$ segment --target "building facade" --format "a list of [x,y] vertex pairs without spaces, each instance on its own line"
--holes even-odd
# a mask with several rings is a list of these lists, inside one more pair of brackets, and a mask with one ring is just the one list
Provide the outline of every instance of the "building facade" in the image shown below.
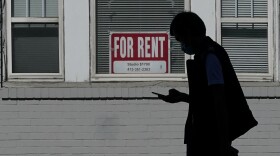
[[205,22],[207,29],[207,35],[220,44],[227,50],[237,74],[250,107],[259,125],[238,139],[233,142],[233,146],[240,150],[240,156],[278,156],[280,152],[280,111],[279,22],[279,0],[2,0],[2,40],[1,63],[0,114],[0,155],[41,156],[55,155],[62,156],[76,155],[87,156],[178,156],[185,155],[187,149],[183,143],[184,133],[184,127],[188,110],[188,103],[169,104],[159,100],[151,92],[158,92],[166,95],[172,87],[188,94],[188,87],[185,61],[191,58],[183,53],[175,39],[169,35],[169,26],[174,16],[181,11],[190,10],[198,14]]

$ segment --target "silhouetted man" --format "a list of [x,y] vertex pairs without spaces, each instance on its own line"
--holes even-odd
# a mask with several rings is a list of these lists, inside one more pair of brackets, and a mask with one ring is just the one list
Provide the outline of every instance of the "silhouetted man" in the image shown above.
[[257,125],[257,122],[254,118],[249,108],[236,75],[229,58],[224,48],[212,40],[210,37],[206,36],[206,29],[204,23],[199,16],[191,12],[183,12],[176,15],[173,20],[170,27],[170,32],[181,45],[182,51],[190,55],[195,54],[194,60],[187,60],[187,66],[189,85],[189,95],[180,92],[174,89],[169,89],[169,95],[158,95],[159,99],[172,103],[180,102],[184,101],[189,103],[189,109],[188,118],[186,122],[184,143],[187,144],[187,156],[204,156],[208,155],[223,156],[237,156],[239,151],[231,146],[231,142],[248,131],[248,130]]

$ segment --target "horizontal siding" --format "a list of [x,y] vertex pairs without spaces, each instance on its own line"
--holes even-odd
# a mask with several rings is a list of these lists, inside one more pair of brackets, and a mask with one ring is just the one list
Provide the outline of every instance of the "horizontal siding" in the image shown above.
[[[0,89],[0,94],[2,98],[41,98],[45,99],[50,98],[62,98],[60,99],[67,98],[69,99],[74,98],[91,98],[95,99],[100,98],[100,99],[105,98],[147,98],[154,98],[158,97],[150,92],[158,92],[164,94],[168,94],[168,90],[172,88],[173,86],[166,87],[154,86],[146,81],[143,85],[136,86],[132,85],[126,85],[119,87],[109,87],[98,85],[101,87],[91,88],[87,87],[77,88],[69,88],[65,87],[61,88],[58,87],[54,88],[30,88],[26,87],[8,88],[4,88]],[[262,87],[258,86],[252,87],[247,87],[243,86],[243,91],[246,97],[250,99],[253,98],[280,98],[280,87],[278,86],[272,87],[274,86],[264,86]],[[189,88],[183,87],[177,87],[177,89],[183,92],[187,92]],[[151,86],[149,87],[140,87],[144,85],[145,86]]]
[[[184,126],[187,115],[188,107],[186,103],[169,104],[155,99],[153,100],[101,100],[0,100],[0,155],[24,156],[47,155],[60,155],[105,156],[121,156],[125,155],[140,156],[148,155],[155,156],[178,156],[185,155],[186,149],[183,143],[184,131]],[[279,127],[280,123],[280,99],[247,99],[249,105],[259,123],[260,124],[238,139],[233,142],[233,146],[240,150],[240,156],[278,156],[280,152],[279,148],[280,144],[280,131]],[[0,94],[1,97],[16,97],[20,98],[29,97],[38,97],[42,95],[49,97],[64,97],[93,96],[104,97],[113,96],[130,97],[151,97],[150,90],[167,94],[169,87],[163,87],[117,88],[105,88],[17,88],[1,89]],[[273,88],[248,87],[243,88],[246,95],[254,96],[259,94],[272,93],[279,93],[278,88]],[[187,88],[183,87],[174,87],[182,92],[186,92]],[[255,93],[256,89],[260,90]]]

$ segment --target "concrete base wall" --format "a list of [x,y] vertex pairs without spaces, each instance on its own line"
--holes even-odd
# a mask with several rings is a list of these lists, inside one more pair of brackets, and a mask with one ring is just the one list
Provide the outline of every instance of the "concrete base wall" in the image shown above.
[[[0,93],[3,99],[0,102],[0,155],[23,156],[68,156],[72,155],[79,156],[180,156],[185,155],[186,148],[183,143],[184,129],[188,108],[188,104],[184,103],[171,104],[160,101],[148,92],[153,91],[165,91],[167,94],[168,88],[150,88],[94,88],[16,88],[2,89]],[[240,138],[233,142],[233,146],[240,150],[240,156],[280,156],[280,99],[248,99],[249,105],[254,115],[259,122],[259,125]],[[109,97],[123,97],[124,99],[114,99]],[[40,99],[44,96],[54,99]],[[100,97],[95,99],[88,99],[90,97]],[[21,98],[35,98],[33,99],[23,99]],[[71,99],[60,99],[62,97]],[[78,98],[88,98],[83,100]],[[185,88],[176,88],[182,90]]]

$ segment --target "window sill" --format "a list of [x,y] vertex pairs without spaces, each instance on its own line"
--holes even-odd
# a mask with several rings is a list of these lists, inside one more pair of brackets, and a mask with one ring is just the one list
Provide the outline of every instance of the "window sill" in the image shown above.
[[188,87],[188,83],[187,82],[157,81],[152,81],[148,82],[4,82],[3,85],[4,88],[22,88],[20,87],[27,88],[97,88],[101,87],[106,88],[112,87],[110,88],[121,88],[126,87],[124,88],[151,87]]
[[[63,80],[56,80],[53,82],[40,82],[42,81],[34,82],[22,82],[18,81],[18,82],[14,81],[8,82],[4,82],[3,85],[4,88],[22,88],[20,87],[27,88],[95,88],[102,87],[106,88],[110,87],[114,88],[123,87],[127,88],[140,87],[155,87],[153,86],[162,87],[188,87],[188,82],[164,81],[156,81],[144,82],[140,81],[136,82],[63,82]],[[280,87],[280,82],[240,82],[241,86],[244,87]]]
[[[163,94],[168,94],[168,89],[175,88],[181,92],[188,93],[188,82],[156,81],[151,81],[149,82],[96,82],[92,83],[88,82],[77,83],[63,82],[4,82],[4,88],[0,88],[0,98],[38,98],[49,99],[56,98],[61,99],[70,98],[76,98],[80,99],[85,98],[136,98],[142,99],[149,98],[157,98],[152,92],[157,92]],[[279,82],[241,82],[242,88],[244,93],[247,98],[276,98],[280,97],[280,86]]]

